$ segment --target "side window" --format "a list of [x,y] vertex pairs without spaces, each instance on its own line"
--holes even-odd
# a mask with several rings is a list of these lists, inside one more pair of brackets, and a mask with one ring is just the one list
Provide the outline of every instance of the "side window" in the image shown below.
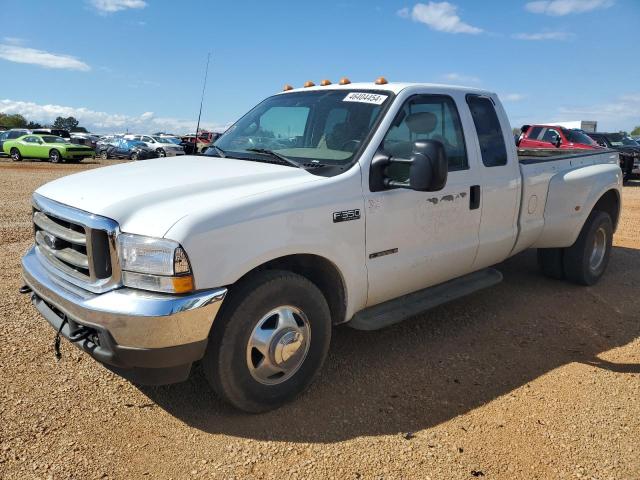
[[608,147],[606,143],[606,142],[603,137],[596,137],[595,141],[601,146],[604,147]]
[[527,137],[528,138],[532,140],[537,140],[539,137],[542,130],[542,127],[531,127]]
[[151,137],[147,136],[143,136],[145,137],[142,137],[142,141],[144,142],[148,142],[153,143],[154,141]]
[[[411,156],[414,142],[418,140],[433,140],[440,141],[444,146],[447,155],[449,166],[449,172],[468,168],[466,148],[461,123],[455,103],[451,97],[440,95],[418,95],[407,100],[396,116],[382,143],[383,150],[389,155],[402,158],[407,158]],[[407,181],[409,173],[410,164],[394,164],[388,168],[388,176],[397,181]]]
[[26,139],[23,140],[28,143],[34,143],[32,144],[38,143],[37,137],[30,137],[32,136],[24,138]]
[[541,141],[545,142],[552,143],[555,141],[556,137],[560,137],[559,132],[558,133],[555,129],[549,128],[548,127]]
[[484,166],[489,167],[502,166],[507,164],[508,157],[500,123],[492,101],[488,98],[475,95],[468,95],[467,100],[477,133],[480,146],[482,159]]

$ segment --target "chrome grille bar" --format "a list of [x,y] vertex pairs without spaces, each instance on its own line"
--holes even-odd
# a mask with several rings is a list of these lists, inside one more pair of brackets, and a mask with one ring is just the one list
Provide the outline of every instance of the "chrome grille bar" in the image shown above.
[[68,242],[78,245],[86,245],[86,234],[84,231],[80,232],[65,227],[57,223],[41,212],[36,211],[33,216],[33,220],[36,226],[42,230],[49,233],[54,236],[62,239]]
[[37,245],[48,253],[54,256],[60,260],[66,263],[85,270],[89,270],[89,264],[87,255],[80,252],[69,247],[58,249],[54,249],[47,244],[45,236],[42,231],[37,231],[35,237]]

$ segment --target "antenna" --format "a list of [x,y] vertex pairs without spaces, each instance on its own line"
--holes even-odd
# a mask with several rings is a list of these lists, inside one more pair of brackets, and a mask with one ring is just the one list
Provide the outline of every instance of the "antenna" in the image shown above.
[[194,142],[194,146],[195,154],[198,154],[197,148],[199,127],[201,118],[202,108],[205,91],[207,80],[209,63],[210,59],[210,51],[207,55],[207,60],[204,78],[202,93],[199,112]]

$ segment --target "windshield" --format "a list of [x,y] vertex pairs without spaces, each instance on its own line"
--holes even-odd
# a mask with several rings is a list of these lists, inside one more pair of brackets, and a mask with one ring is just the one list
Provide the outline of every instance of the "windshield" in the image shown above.
[[153,139],[160,143],[165,143],[165,144],[169,143],[173,143],[168,138],[164,137],[158,137],[154,136]]
[[597,145],[595,141],[590,137],[584,133],[578,130],[568,129],[562,129],[562,131],[568,141],[572,143],[577,143],[589,145]]
[[631,146],[640,146],[640,144],[636,141],[631,138],[627,137],[623,137],[625,138],[622,138],[622,142],[624,145]]
[[615,146],[622,146],[623,144],[623,138],[622,134],[616,133],[612,134],[607,134],[607,138],[612,145]]
[[[389,101],[391,94],[370,91],[328,90],[281,94],[268,98],[253,109],[223,134],[214,145],[230,156],[250,157],[255,156],[253,149],[271,150],[296,162],[302,164],[312,162],[327,165],[341,166],[351,162],[377,121],[383,108]],[[216,155],[216,149],[208,149],[206,155]]]

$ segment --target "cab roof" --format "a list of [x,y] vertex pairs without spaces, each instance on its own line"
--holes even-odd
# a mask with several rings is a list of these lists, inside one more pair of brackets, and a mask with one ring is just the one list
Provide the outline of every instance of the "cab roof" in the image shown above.
[[493,95],[493,92],[472,87],[442,84],[430,83],[391,82],[384,84],[379,84],[372,82],[359,82],[342,85],[337,83],[325,86],[318,85],[311,87],[302,87],[280,92],[280,94],[285,94],[295,92],[326,90],[371,90],[383,92],[390,92],[397,94],[405,89],[414,87],[427,89],[432,88],[435,90],[448,90],[452,92],[457,92],[474,93],[482,95]]

